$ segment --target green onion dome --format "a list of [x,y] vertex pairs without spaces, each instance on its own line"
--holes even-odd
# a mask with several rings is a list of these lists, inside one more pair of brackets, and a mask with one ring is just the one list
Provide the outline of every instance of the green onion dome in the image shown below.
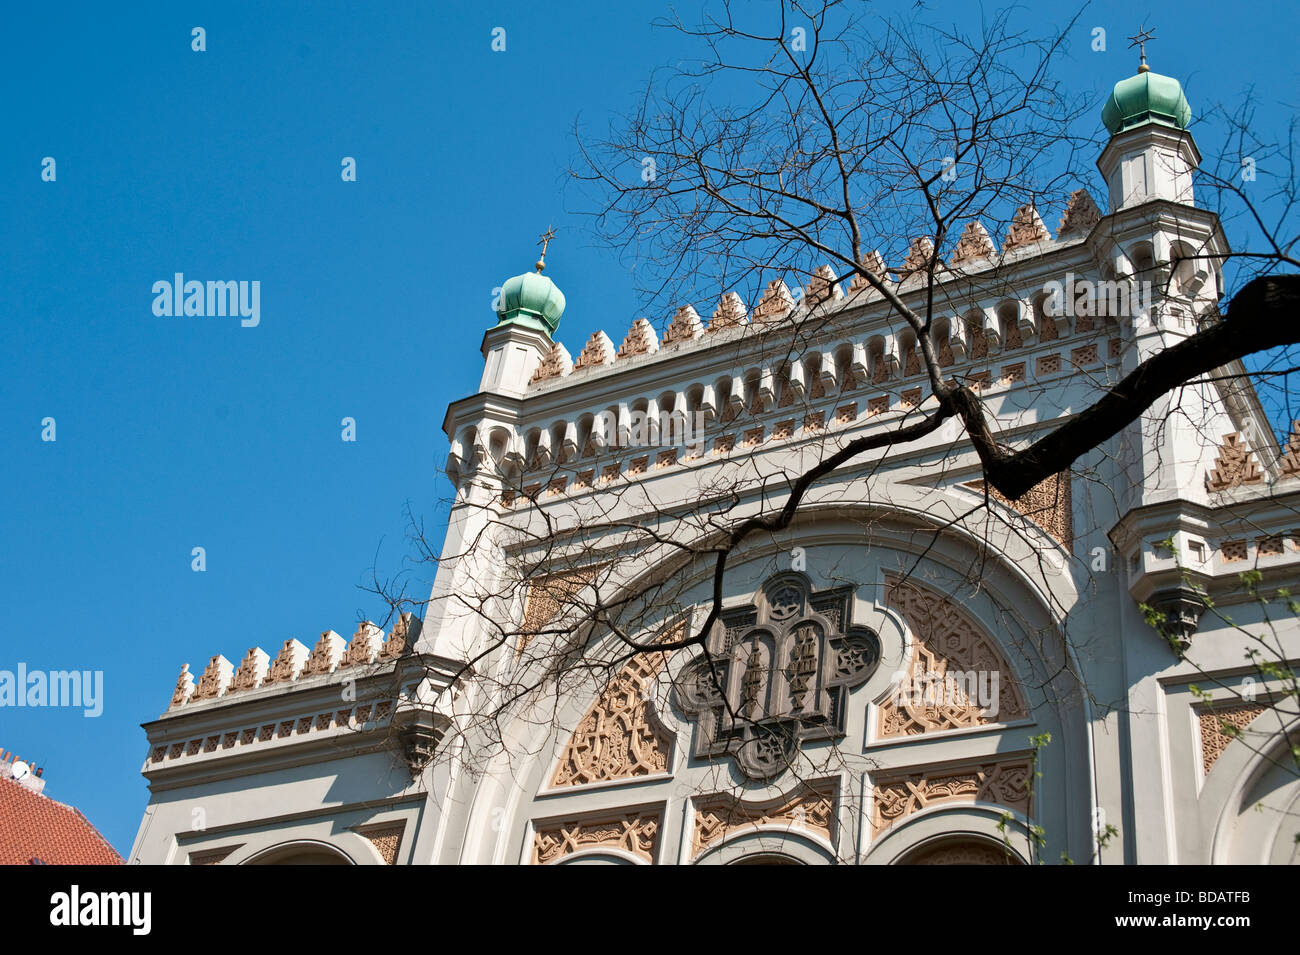
[[1180,84],[1176,79],[1152,72],[1143,64],[1138,73],[1117,83],[1102,110],[1102,120],[1111,135],[1147,124],[1161,125],[1181,130],[1186,128],[1191,118],[1191,109]]
[[503,286],[498,306],[499,324],[516,323],[542,331],[552,337],[558,327],[565,308],[565,297],[556,284],[539,272],[527,272],[508,279]]

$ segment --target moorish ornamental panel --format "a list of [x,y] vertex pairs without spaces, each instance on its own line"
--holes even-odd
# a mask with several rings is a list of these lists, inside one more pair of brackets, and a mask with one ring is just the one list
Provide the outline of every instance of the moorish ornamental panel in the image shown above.
[[674,685],[679,705],[695,722],[694,753],[697,758],[731,757],[743,774],[758,781],[773,778],[792,765],[802,743],[843,736],[848,691],[866,682],[880,662],[880,641],[875,631],[852,623],[853,587],[814,592],[805,575],[789,572],[768,580],[754,604],[726,610],[710,635],[707,652],[685,667]]

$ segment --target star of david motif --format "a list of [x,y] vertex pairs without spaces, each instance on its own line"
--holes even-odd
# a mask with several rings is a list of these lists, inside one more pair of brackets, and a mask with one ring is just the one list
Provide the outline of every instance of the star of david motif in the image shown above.
[[687,666],[676,683],[677,702],[696,722],[694,750],[697,759],[730,755],[744,774],[757,780],[772,779],[791,765],[802,742],[843,736],[847,693],[867,680],[880,662],[880,641],[874,630],[852,624],[853,587],[814,592],[803,574],[787,573],[768,580],[755,604],[724,611],[708,642],[711,659],[702,656]]

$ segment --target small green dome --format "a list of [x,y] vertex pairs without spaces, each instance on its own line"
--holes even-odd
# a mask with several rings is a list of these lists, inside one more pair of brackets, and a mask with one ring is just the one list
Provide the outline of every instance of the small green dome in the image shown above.
[[1109,132],[1113,134],[1150,123],[1166,126],[1182,130],[1186,128],[1191,119],[1191,109],[1179,83],[1176,79],[1148,71],[1142,71],[1117,83],[1103,108],[1102,119]]
[[532,327],[553,336],[560,322],[565,306],[565,297],[556,284],[539,272],[529,272],[509,278],[503,286],[498,308],[499,324],[514,322]]

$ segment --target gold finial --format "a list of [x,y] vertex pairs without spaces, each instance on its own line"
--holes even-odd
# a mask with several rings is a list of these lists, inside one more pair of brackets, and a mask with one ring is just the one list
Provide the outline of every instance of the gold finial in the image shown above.
[[1140,64],[1138,70],[1139,74],[1150,71],[1146,62],[1145,49],[1145,43],[1157,38],[1154,34],[1145,30],[1144,26],[1140,26],[1137,34],[1128,38],[1131,40],[1130,47],[1137,45],[1140,51]]
[[542,251],[536,266],[536,270],[539,274],[543,272],[545,267],[544,259],[549,241],[554,238],[555,234],[553,227],[548,226],[548,230],[540,236],[539,240],[542,247]]

